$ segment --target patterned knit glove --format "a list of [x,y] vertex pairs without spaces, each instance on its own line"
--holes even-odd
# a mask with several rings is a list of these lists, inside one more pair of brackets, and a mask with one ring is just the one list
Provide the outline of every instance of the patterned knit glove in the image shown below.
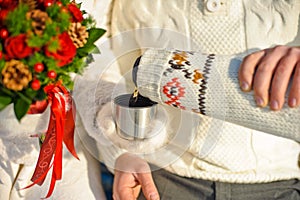
[[169,105],[180,109],[194,112],[240,125],[257,130],[289,138],[300,141],[300,126],[299,121],[300,117],[300,113],[299,109],[291,109],[285,104],[281,111],[272,111],[268,108],[258,108],[255,103],[252,92],[242,92],[239,86],[238,75],[238,71],[242,58],[231,56],[222,56],[211,54],[207,55],[200,52],[193,52],[173,50],[165,50],[149,49],[144,54],[139,61],[138,65],[133,72],[133,76],[139,91],[143,96],[147,97],[156,102]]

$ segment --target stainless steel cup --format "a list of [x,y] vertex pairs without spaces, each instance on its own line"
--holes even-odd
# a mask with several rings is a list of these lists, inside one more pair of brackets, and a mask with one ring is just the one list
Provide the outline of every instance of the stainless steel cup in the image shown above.
[[118,96],[114,99],[113,104],[113,117],[116,124],[117,132],[122,138],[129,140],[144,139],[152,137],[151,130],[151,122],[155,119],[157,104],[146,105],[142,107],[129,107],[129,102],[131,95],[129,94],[125,94]]

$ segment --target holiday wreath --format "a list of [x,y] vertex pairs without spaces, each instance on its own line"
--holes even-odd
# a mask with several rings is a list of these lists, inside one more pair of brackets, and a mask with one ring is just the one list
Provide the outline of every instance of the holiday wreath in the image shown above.
[[31,106],[36,104],[36,102],[43,102],[51,107],[51,114],[47,132],[46,132],[44,141],[41,147],[40,154],[32,180],[34,184],[42,184],[49,170],[53,167],[52,176],[49,192],[46,197],[51,196],[55,185],[56,180],[62,179],[62,144],[64,143],[70,152],[77,157],[73,142],[74,132],[74,105],[69,91],[72,90],[72,74],[81,73],[92,59],[91,53],[99,53],[95,43],[106,31],[95,27],[95,22],[91,16],[80,8],[81,5],[69,0],[0,0],[0,111],[8,106],[9,104],[13,104],[15,116],[19,121],[28,113],[40,112],[39,109],[32,111]]

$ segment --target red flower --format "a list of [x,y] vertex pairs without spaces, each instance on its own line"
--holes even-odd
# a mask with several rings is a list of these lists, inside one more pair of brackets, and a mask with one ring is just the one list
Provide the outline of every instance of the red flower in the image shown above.
[[26,42],[26,35],[24,34],[20,34],[20,35],[9,37],[5,40],[5,48],[8,58],[14,58],[21,59],[26,57],[32,54],[33,53],[33,49],[28,46]]
[[1,22],[5,20],[7,15],[9,12],[9,10],[2,10],[1,8],[0,13],[0,20]]
[[61,67],[72,62],[72,61],[76,54],[76,48],[72,41],[67,32],[63,32],[65,33],[60,34],[58,38],[59,40],[59,49],[54,52],[50,51],[47,47],[45,50],[45,54],[49,57],[52,57],[58,61],[58,66]]
[[84,18],[83,17],[82,13],[78,7],[73,3],[70,3],[68,6],[68,8],[73,17],[73,22],[82,22]]
[[0,0],[0,5],[1,9],[5,9],[4,8],[9,10],[13,10],[18,4],[18,1],[14,0]]

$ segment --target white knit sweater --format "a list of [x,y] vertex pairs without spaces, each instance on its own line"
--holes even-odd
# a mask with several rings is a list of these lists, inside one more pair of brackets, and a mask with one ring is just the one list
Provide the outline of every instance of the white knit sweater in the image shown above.
[[[126,89],[119,89],[122,81],[126,87],[126,82],[131,82],[130,75],[133,62],[141,52],[150,47],[157,47],[161,48],[170,47],[185,50],[196,50],[205,53],[225,54],[232,55],[251,52],[257,49],[266,48],[278,44],[300,45],[299,20],[300,5],[298,0],[287,1],[281,0],[224,0],[215,8],[210,8],[212,0],[175,0],[171,1],[159,0],[155,1],[141,0],[115,0],[111,6],[111,11],[108,16],[110,24],[108,30],[112,37],[112,49],[117,55],[121,73],[125,76],[114,81],[109,81],[108,73],[102,73],[100,82],[91,86],[86,92],[80,91],[81,99],[78,108],[84,120],[84,124],[90,136],[103,146],[100,150],[103,159],[109,167],[113,167],[115,158],[125,151],[130,151],[144,157],[150,162],[165,168],[171,172],[183,176],[229,182],[245,183],[266,182],[295,178],[300,178],[300,172],[298,162],[300,147],[298,141],[251,129],[222,120],[199,115],[166,106],[160,106],[159,115],[166,124],[159,129],[157,137],[152,141],[148,140],[135,142],[123,140],[116,135],[110,102],[104,106],[102,105],[111,98],[122,92],[132,92],[132,88]],[[292,137],[299,137],[298,133],[291,133]],[[103,67],[110,67],[108,63],[103,63]],[[110,87],[113,93],[107,92]]]

